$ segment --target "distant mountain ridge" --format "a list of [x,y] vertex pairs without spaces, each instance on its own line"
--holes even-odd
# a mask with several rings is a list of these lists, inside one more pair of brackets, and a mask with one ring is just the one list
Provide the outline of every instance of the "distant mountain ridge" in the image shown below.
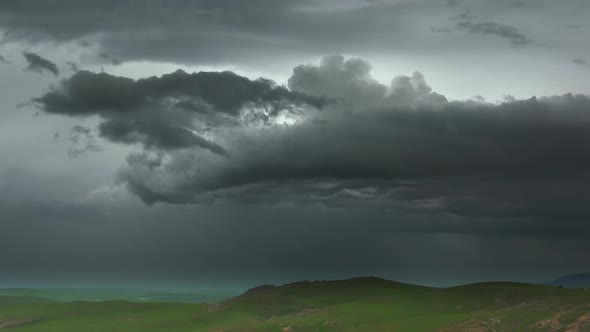
[[560,286],[567,288],[590,288],[590,273],[581,273],[579,274],[575,274],[562,277],[559,278],[547,283],[548,284],[554,286]]

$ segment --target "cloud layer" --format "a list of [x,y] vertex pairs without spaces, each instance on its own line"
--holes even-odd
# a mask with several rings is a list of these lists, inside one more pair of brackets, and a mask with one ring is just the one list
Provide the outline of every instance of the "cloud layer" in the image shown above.
[[[229,0],[218,1],[202,0],[136,0],[131,2],[82,0],[78,1],[52,1],[41,4],[32,0],[24,0],[17,2],[12,1],[0,3],[0,28],[6,40],[28,40],[33,43],[50,40],[60,43],[78,42],[82,47],[97,46],[97,61],[117,64],[122,61],[141,60],[172,61],[186,63],[247,63],[268,64],[267,59],[275,61],[292,60],[302,55],[342,52],[362,54],[368,49],[393,54],[401,49],[416,51],[436,50],[439,46],[446,48],[470,49],[470,43],[464,43],[462,37],[449,34],[433,34],[429,31],[433,26],[448,25],[442,17],[451,17],[467,11],[477,15],[478,20],[469,19],[458,22],[455,27],[475,35],[475,39],[492,40],[489,36],[505,38],[514,45],[522,46],[531,44],[535,36],[528,36],[520,26],[515,26],[512,14],[528,18],[520,24],[535,28],[546,25],[545,15],[552,12],[555,21],[571,24],[563,13],[566,9],[582,13],[587,3],[579,0],[572,0],[557,7],[553,1],[545,0],[515,2],[510,0],[493,1],[469,0],[449,3],[436,0],[401,1],[329,0],[318,2],[303,0],[286,1],[256,0],[244,5],[241,1]],[[551,36],[560,34],[558,29],[552,29]],[[157,26],[153,25],[154,20],[162,23]]]

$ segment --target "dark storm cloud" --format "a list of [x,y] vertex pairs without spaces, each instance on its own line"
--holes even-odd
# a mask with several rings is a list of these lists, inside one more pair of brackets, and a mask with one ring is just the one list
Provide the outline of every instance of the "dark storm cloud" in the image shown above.
[[588,62],[584,59],[580,58],[576,58],[571,61],[575,64],[584,66],[588,64]]
[[260,79],[253,81],[229,71],[221,72],[210,72],[188,73],[181,70],[158,77],[152,77],[136,80],[115,76],[105,73],[95,73],[87,71],[79,71],[70,78],[63,81],[61,86],[34,100],[43,105],[45,111],[52,113],[70,115],[88,115],[111,112],[121,114],[164,103],[180,103],[185,106],[190,102],[204,109],[230,116],[238,116],[245,105],[250,104],[254,106],[269,107],[269,111],[277,112],[281,108],[305,104],[311,104],[320,108],[324,99],[320,97],[311,97],[302,93],[292,92],[270,80]]
[[59,75],[59,70],[56,64],[49,60],[44,58],[37,54],[29,52],[23,52],[24,57],[28,63],[27,70],[34,72],[41,73],[47,71],[55,75]]
[[193,154],[174,155],[170,160],[148,154],[137,155],[127,160],[128,168],[119,175],[129,188],[150,203],[160,200],[175,203],[201,202],[229,197],[264,204],[288,201],[304,203],[323,202],[329,204],[360,204],[395,205],[406,209],[480,217],[505,218],[545,217],[580,219],[590,215],[583,199],[587,190],[581,184],[590,165],[590,150],[580,142],[590,139],[589,116],[586,110],[590,101],[584,96],[561,96],[547,99],[520,101],[496,105],[461,103],[454,102],[440,108],[362,110],[358,113],[333,111],[329,114],[319,115],[311,121],[289,127],[270,128],[258,134],[235,132],[236,138],[224,138],[232,152],[229,160],[204,160]]
[[[136,81],[100,73],[80,72],[36,100],[45,112],[75,116],[97,114],[105,121],[98,127],[102,136],[114,142],[141,143],[149,149],[128,156],[125,167],[118,174],[118,181],[147,203],[207,203],[226,200],[265,205],[286,202],[306,205],[319,203],[337,207],[365,205],[460,218],[518,220],[515,225],[542,219],[568,221],[571,228],[590,216],[583,198],[590,194],[583,184],[590,175],[590,148],[584,143],[590,139],[590,98],[584,95],[567,95],[519,100],[511,99],[499,104],[486,103],[482,100],[450,101],[432,90],[421,73],[394,77],[387,86],[371,78],[371,65],[362,59],[331,56],[323,59],[319,65],[296,66],[289,81],[289,89],[276,86],[266,80],[251,81],[231,73],[176,73]],[[310,106],[324,100],[333,100],[320,110]],[[198,146],[215,154],[188,148]],[[195,121],[194,128],[187,128],[189,121]],[[286,125],[279,121],[282,116],[288,120]]]
[[266,79],[251,80],[231,72],[202,72],[190,74],[180,70],[167,75],[137,80],[114,76],[104,73],[94,73],[86,71],[79,71],[42,96],[34,99],[45,112],[73,116],[84,116],[99,115],[103,120],[99,127],[100,135],[112,141],[127,144],[139,143],[149,148],[174,149],[198,146],[220,155],[227,155],[227,150],[202,135],[212,127],[244,121],[268,121],[284,112],[295,112],[302,106],[310,105],[321,108],[325,98],[311,96],[298,92],[293,92]]

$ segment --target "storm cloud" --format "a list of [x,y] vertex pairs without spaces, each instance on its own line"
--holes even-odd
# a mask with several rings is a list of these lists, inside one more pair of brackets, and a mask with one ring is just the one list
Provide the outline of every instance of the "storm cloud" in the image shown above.
[[[451,101],[434,91],[420,72],[393,77],[389,86],[372,79],[370,64],[361,59],[329,55],[318,64],[295,66],[287,88],[273,85],[267,80],[250,81],[231,73],[174,73],[135,81],[103,74],[80,72],[63,82],[60,87],[35,100],[44,111],[71,116],[99,114],[104,121],[98,126],[102,137],[118,143],[142,143],[146,150],[129,154],[117,180],[147,203],[203,203],[228,200],[265,205],[278,203],[377,206],[463,217],[513,219],[521,220],[555,218],[582,220],[590,215],[582,199],[588,191],[581,180],[589,177],[590,149],[583,142],[590,140],[590,97],[572,94],[488,103],[479,100]],[[199,136],[180,126],[194,120],[193,132],[205,122],[207,139],[197,142]],[[226,121],[210,122],[217,116],[226,117]],[[553,200],[561,203],[550,205],[544,202]],[[156,105],[165,110],[155,113]],[[285,121],[277,122],[280,114]]]
[[99,115],[103,120],[99,127],[100,135],[115,142],[131,144],[139,143],[148,148],[175,149],[197,146],[219,155],[226,155],[227,151],[222,146],[204,137],[210,129],[223,125],[235,125],[239,123],[266,122],[283,113],[297,112],[300,107],[307,106],[321,108],[325,98],[309,96],[303,93],[293,92],[269,80],[261,79],[253,81],[232,72],[209,72],[189,73],[179,70],[166,75],[137,80],[100,73],[85,71],[79,71],[42,96],[33,100],[46,112],[71,116],[86,116]]
[[438,109],[380,109],[356,111],[336,111],[317,115],[306,122],[286,127],[271,127],[262,132],[240,131],[234,133],[235,137],[223,137],[232,157],[226,160],[203,158],[194,153],[159,155],[142,153],[127,159],[128,166],[120,173],[120,180],[147,202],[192,203],[229,198],[259,204],[275,204],[286,201],[300,204],[363,205],[391,206],[410,210],[478,217],[507,218],[551,218],[586,219],[590,214],[583,199],[588,191],[583,184],[590,161],[588,148],[581,143],[590,138],[590,130],[587,126],[589,99],[583,96],[562,96],[490,105],[454,102]]

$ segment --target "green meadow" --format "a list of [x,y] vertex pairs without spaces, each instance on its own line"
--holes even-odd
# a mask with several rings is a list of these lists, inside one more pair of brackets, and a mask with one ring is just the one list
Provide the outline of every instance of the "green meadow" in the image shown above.
[[10,331],[52,332],[157,331],[225,331],[406,331],[410,332],[427,331],[451,332],[456,331],[489,332],[512,331],[590,331],[590,291],[517,283],[482,283],[449,288],[433,288],[400,283],[377,278],[357,278],[340,281],[307,281],[278,286],[262,286],[254,288],[239,296],[213,303],[140,302],[128,301],[64,301],[28,295],[18,296],[0,295],[0,329]]

